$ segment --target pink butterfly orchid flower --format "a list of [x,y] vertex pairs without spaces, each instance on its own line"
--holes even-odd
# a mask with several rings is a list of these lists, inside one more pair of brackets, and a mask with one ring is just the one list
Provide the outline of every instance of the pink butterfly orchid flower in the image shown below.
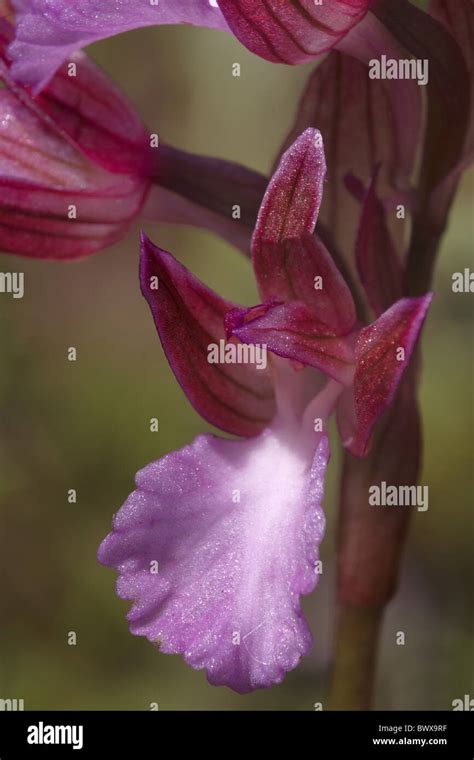
[[[247,309],[232,303],[210,290],[173,257],[143,237],[140,273],[142,291],[148,302],[169,364],[191,403],[205,419],[240,440],[201,435],[193,443],[145,467],[137,476],[137,488],[114,518],[113,529],[99,548],[99,562],[119,570],[118,595],[133,602],[128,618],[131,632],[148,638],[167,653],[180,653],[194,669],[206,668],[209,681],[243,693],[280,682],[309,650],[313,639],[300,607],[300,597],[313,591],[318,581],[318,550],[324,534],[323,491],[329,452],[326,422],[335,409],[344,445],[359,457],[367,452],[373,427],[391,403],[414,350],[432,295],[399,299],[370,326],[359,325],[350,289],[314,230],[322,197],[326,166],[321,134],[308,128],[285,153],[263,199],[252,243],[253,265],[263,304]],[[378,201],[369,187],[359,238],[359,267],[369,273],[373,267],[373,234]],[[221,347],[220,362],[209,362],[210,348]],[[269,351],[268,362],[257,362],[256,348]]]

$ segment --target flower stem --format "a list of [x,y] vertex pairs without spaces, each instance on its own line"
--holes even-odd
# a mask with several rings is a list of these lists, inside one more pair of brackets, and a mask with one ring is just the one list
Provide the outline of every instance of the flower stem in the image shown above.
[[377,655],[379,633],[383,615],[383,607],[366,608],[348,604],[341,604],[338,610],[335,654],[332,675],[330,695],[330,710],[370,710],[372,705],[373,687]]
[[357,459],[346,453],[343,463],[337,537],[337,594],[338,606],[336,640],[330,701],[332,709],[347,710],[366,710],[371,708],[379,635],[384,610],[396,591],[403,550],[410,520],[410,510],[374,506],[369,503],[369,488],[384,481],[390,484],[414,485],[417,481],[421,452],[421,436],[419,416],[415,393],[418,361],[413,361],[400,386],[393,407],[375,431],[372,448],[365,459]]

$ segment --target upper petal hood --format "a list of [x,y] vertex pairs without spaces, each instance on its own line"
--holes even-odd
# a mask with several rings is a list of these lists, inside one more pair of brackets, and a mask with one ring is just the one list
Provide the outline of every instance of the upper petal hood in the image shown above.
[[322,242],[313,235],[322,198],[326,165],[321,134],[315,129],[306,129],[285,152],[268,186],[261,205],[252,242],[252,259],[259,290],[264,301],[280,301],[303,300],[313,310],[316,318],[325,326],[326,334],[338,334],[349,331],[355,321],[355,311],[351,293]]
[[275,245],[287,239],[299,238],[303,233],[312,233],[315,227],[323,194],[323,185],[326,172],[326,164],[321,133],[316,129],[311,128],[304,131],[291,145],[282,157],[269,183],[262,201],[252,242],[252,254],[257,278],[264,297],[272,297],[273,293],[265,293],[265,277],[269,274],[270,266],[265,266],[260,260],[262,247],[267,244]]
[[16,13],[17,27],[16,39],[11,47],[11,54],[14,61],[14,74],[18,81],[33,87],[37,91],[44,87],[61,64],[75,51],[95,41],[143,26],[185,23],[222,29],[226,29],[227,25],[219,9],[207,0],[182,0],[151,5],[149,0],[83,0],[79,3],[73,3],[69,0],[10,0]]
[[302,450],[300,437],[293,438],[285,431],[268,429],[260,437],[246,441],[227,441],[207,435],[198,437],[192,444],[146,467],[137,475],[137,487],[115,518],[113,530],[99,549],[99,561],[119,570],[118,595],[134,602],[128,617],[131,631],[161,645],[162,652],[179,653],[196,669],[206,668],[210,683],[229,686],[241,693],[280,682],[311,646],[311,635],[300,610],[300,595],[310,593],[318,580],[315,564],[324,530],[324,518],[321,505],[328,452],[327,437],[321,438],[312,463],[311,449]]

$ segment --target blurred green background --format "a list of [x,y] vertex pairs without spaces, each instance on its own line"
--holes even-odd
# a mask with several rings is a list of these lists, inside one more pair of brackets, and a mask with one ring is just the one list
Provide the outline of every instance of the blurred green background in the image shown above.
[[[334,538],[339,457],[336,449],[330,467],[325,506],[329,524],[323,547],[325,570],[319,588],[304,604],[316,640],[312,652],[280,686],[244,697],[207,684],[204,673],[191,671],[178,657],[161,655],[146,640],[129,635],[125,615],[128,605],[114,594],[115,573],[98,565],[95,551],[110,527],[112,516],[133,488],[134,473],[147,463],[184,444],[207,427],[187,401],[166,364],[152,321],[137,284],[138,231],[136,227],[120,245],[77,263],[59,264],[2,256],[0,270],[25,271],[25,299],[0,296],[1,512],[0,555],[0,698],[24,698],[26,709],[148,709],[153,701],[162,709],[312,709],[315,702],[325,701],[333,636]],[[430,486],[430,511],[415,514],[399,592],[386,617],[378,677],[376,707],[384,709],[450,709],[452,700],[474,692],[472,677],[473,392],[472,295],[453,295],[450,274],[472,264],[474,176],[463,182],[443,245],[435,285],[436,296],[424,334],[424,372],[421,395],[426,445],[423,483]],[[267,173],[292,122],[296,105],[311,67],[278,67],[255,58],[226,34],[183,27],[140,30],[96,45],[90,52],[127,91],[152,132],[180,148],[236,160]],[[257,301],[248,260],[209,233],[149,224],[147,232],[223,295],[248,305]],[[160,433],[149,432],[150,417],[160,418]],[[79,360],[67,362],[67,347],[76,346]],[[241,62],[241,78],[231,77],[232,62]],[[77,504],[68,504],[66,491],[77,488]],[[395,634],[405,630],[406,646],[396,646]],[[77,632],[77,646],[66,643],[69,631]]]

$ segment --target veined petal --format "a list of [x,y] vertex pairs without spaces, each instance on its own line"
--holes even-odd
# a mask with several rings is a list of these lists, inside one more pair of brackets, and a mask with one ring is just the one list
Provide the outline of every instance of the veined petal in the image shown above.
[[[414,83],[404,81],[400,93],[396,82],[370,78],[367,64],[339,51],[332,51],[310,76],[300,101],[294,124],[281,148],[286,151],[293,141],[305,128],[318,126],[323,136],[328,166],[328,178],[319,216],[343,251],[353,247],[360,209],[344,186],[344,178],[350,171],[365,183],[369,181],[376,165],[380,164],[382,168],[379,185],[380,195],[384,197],[408,186],[420,134],[418,113],[421,109],[420,88]],[[403,123],[398,123],[396,115],[403,112]],[[413,108],[412,97],[418,104],[419,108]],[[399,229],[403,224],[397,221]],[[372,56],[378,52],[372,50]]]
[[371,433],[377,421],[392,403],[399,384],[412,356],[432,298],[432,293],[416,298],[404,298],[398,301],[372,324],[360,331],[355,349],[357,363],[354,379],[353,400],[346,392],[341,399],[338,411],[339,423],[344,446],[356,456],[364,456],[368,449]]
[[82,256],[105,247],[123,235],[129,222],[140,210],[148,185],[142,180],[128,176],[115,176],[96,166],[5,89],[0,94],[0,250],[41,258],[70,258]]
[[351,292],[329,253],[320,239],[315,235],[303,233],[296,239],[285,239],[278,243],[262,243],[255,261],[258,267],[260,290],[266,301],[281,302],[299,300],[304,302],[313,315],[321,336],[331,336],[347,334],[352,328],[356,318],[355,307]]
[[314,457],[301,447],[301,438],[289,436],[287,431],[269,429],[250,441],[229,441],[207,435],[198,437],[192,444],[146,467],[137,475],[137,488],[115,517],[113,530],[99,548],[99,562],[119,570],[118,596],[134,601],[128,617],[131,632],[158,644],[165,653],[181,653],[188,664],[197,669],[205,668],[211,684],[228,686],[241,693],[280,682],[311,647],[311,635],[300,608],[300,595],[310,593],[317,583],[316,561],[324,530],[322,503],[324,475],[328,458],[327,438],[322,436]]
[[322,198],[326,165],[321,134],[317,129],[308,129],[297,138],[281,158],[280,162],[269,183],[260,208],[252,244],[252,253],[258,281],[268,273],[260,263],[259,256],[262,244],[276,244],[285,239],[300,237],[304,232],[313,233]]
[[360,280],[365,290],[369,302],[374,312],[378,316],[391,306],[402,294],[403,268],[388,227],[385,210],[376,193],[376,187],[378,172],[376,170],[364,198],[355,247],[356,261]]
[[[43,215],[36,216],[5,210],[0,201],[0,252],[25,256],[30,258],[58,260],[64,261],[81,258],[105,249],[122,239],[129,229],[128,223],[103,224],[99,223],[73,223],[66,219],[49,219]],[[96,205],[102,203],[102,198],[96,198]],[[22,193],[22,198],[27,197]]]
[[243,436],[254,435],[262,430],[273,417],[275,410],[273,390],[269,369],[259,369],[255,363],[234,363],[225,361],[225,355],[216,363],[209,363],[211,345],[219,355],[225,351],[224,316],[237,305],[220,297],[196,278],[170,254],[155,246],[143,235],[140,274],[142,292],[150,307],[168,361],[189,400],[200,414],[211,423],[228,432]]
[[[77,52],[70,57],[68,63],[60,68],[47,87],[35,100],[44,113],[48,114],[56,125],[93,161],[99,163],[109,171],[119,173],[133,173],[146,174],[150,172],[149,149],[149,134],[133,107],[120,89],[98,66],[83,53]],[[67,74],[72,63],[77,71],[73,77]]]
[[[10,64],[6,51],[14,31],[13,27],[0,19],[0,75],[25,109],[33,113],[46,130],[53,132],[86,155],[93,163],[98,164],[110,172],[131,175],[153,184],[147,195],[143,216],[153,220],[207,228],[219,234],[249,255],[251,238],[261,200],[268,183],[267,178],[238,164],[204,156],[199,156],[162,144],[156,149],[151,149],[146,129],[126,97],[100,69],[82,53],[76,53],[64,64],[41,94],[33,99],[26,88],[16,84],[11,75]],[[234,218],[234,207],[239,206],[239,219]],[[70,76],[71,66],[75,67],[74,76]]]
[[352,382],[354,371],[354,354],[351,337],[325,337],[320,325],[308,307],[302,302],[294,301],[287,304],[270,304],[254,307],[248,310],[236,309],[226,316],[227,331],[245,343],[263,345],[275,354],[315,368],[341,383],[348,385]]
[[134,108],[120,89],[95,63],[82,53],[75,53],[56,74],[41,95],[33,99],[27,89],[17,85],[11,74],[11,64],[7,50],[16,30],[5,19],[0,19],[0,76],[19,100],[52,130],[56,130],[91,159],[110,171],[120,173],[146,174],[151,172],[150,161],[149,135]]
[[[285,241],[300,238],[307,233],[313,233],[321,204],[326,166],[321,135],[317,129],[307,129],[288,149],[283,156],[268,186],[261,205],[252,241],[252,257],[256,277],[263,300],[287,300],[295,297],[295,288],[297,284],[293,280],[298,271],[299,260],[292,262],[293,273],[285,271],[286,260],[285,249],[281,244]],[[305,298],[301,293],[296,297]],[[304,272],[299,280],[304,280]]]
[[224,0],[219,0],[219,5],[233,32],[246,47],[254,53],[272,62],[295,64],[306,62],[319,56],[336,45],[347,32],[364,17],[372,0],[332,0],[316,5],[313,0]]
[[222,29],[227,29],[227,25],[218,7],[210,4],[208,0],[184,0],[158,3],[152,6],[148,0],[83,0],[76,4],[68,0],[11,0],[16,13],[17,31],[10,52],[14,62],[13,71],[17,80],[32,87],[37,91],[44,87],[63,62],[75,51],[98,40],[132,29],[144,26],[183,23]]

